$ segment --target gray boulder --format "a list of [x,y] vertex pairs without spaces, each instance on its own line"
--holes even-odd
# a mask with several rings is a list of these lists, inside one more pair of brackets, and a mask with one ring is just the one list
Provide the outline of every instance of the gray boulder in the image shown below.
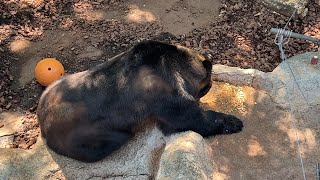
[[173,135],[167,140],[167,144],[163,153],[161,157],[160,162],[158,173],[156,179],[159,180],[187,180],[197,180],[199,179],[204,180],[211,179],[212,171],[213,169],[210,160],[210,147],[206,143],[202,136],[192,131],[181,133]]
[[[317,56],[320,57],[320,52],[309,52],[303,54],[292,57],[287,60],[287,62],[283,62],[271,73],[270,77],[277,80],[282,82],[282,85],[278,86],[275,86],[271,95],[277,103],[282,104],[295,104],[295,106],[310,105],[312,106],[320,104],[320,95],[319,91],[320,87],[320,64],[314,65],[311,64],[310,61],[313,56]],[[295,80],[292,74],[292,72],[295,76]]]
[[309,1],[310,0],[262,0],[262,3],[267,7],[281,14],[288,16],[291,16],[295,10],[297,14],[303,17],[306,16],[308,10],[306,7],[306,6]]

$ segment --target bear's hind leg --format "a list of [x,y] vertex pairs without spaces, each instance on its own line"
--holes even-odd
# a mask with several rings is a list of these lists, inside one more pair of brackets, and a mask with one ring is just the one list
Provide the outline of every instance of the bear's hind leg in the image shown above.
[[129,133],[124,132],[115,130],[114,130],[109,131],[109,132],[93,136],[79,138],[73,143],[73,147],[72,154],[76,156],[73,158],[77,159],[77,158],[82,161],[89,162],[94,162],[100,160],[115,151],[119,149],[124,144],[128,141],[131,136]]
[[128,141],[132,134],[126,132],[115,130],[108,130],[104,132],[95,131],[89,133],[84,129],[72,132],[66,143],[64,147],[58,146],[54,141],[50,141],[50,139],[48,136],[47,142],[48,146],[53,149],[58,153],[77,160],[85,162],[94,162],[98,161],[102,159],[113,152],[117,150],[124,144]]

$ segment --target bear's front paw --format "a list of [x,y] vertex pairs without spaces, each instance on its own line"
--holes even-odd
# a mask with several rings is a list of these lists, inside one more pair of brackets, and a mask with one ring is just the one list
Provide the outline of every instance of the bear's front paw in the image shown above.
[[236,117],[231,115],[227,115],[224,119],[223,128],[223,133],[225,134],[229,134],[236,133],[241,131],[243,127],[243,123],[240,119]]

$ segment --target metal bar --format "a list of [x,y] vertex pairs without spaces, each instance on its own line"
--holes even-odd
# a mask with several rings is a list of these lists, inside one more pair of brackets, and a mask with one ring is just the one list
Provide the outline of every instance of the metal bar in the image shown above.
[[[320,44],[320,39],[308,36],[301,34],[295,33],[290,31],[284,30],[286,31],[281,31],[284,36],[290,36],[294,38],[306,40],[314,42],[318,44],[319,46]],[[271,33],[276,34],[279,32],[280,32],[281,29],[275,28],[271,28]]]
[[316,168],[316,180],[320,180],[320,163],[317,163]]

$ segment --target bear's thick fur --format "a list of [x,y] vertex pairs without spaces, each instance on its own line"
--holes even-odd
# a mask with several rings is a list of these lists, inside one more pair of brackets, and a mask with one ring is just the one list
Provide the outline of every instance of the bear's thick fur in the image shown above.
[[38,120],[40,124],[42,136],[46,139],[47,145],[57,153],[82,161],[89,162],[98,161],[119,148],[133,136],[135,127],[151,119],[155,120],[164,134],[168,134],[190,130],[194,131],[205,137],[213,135],[240,132],[243,126],[242,121],[231,115],[210,111],[204,111],[198,105],[198,100],[207,93],[211,86],[211,74],[212,64],[202,56],[192,50],[180,46],[176,46],[154,41],[144,41],[137,44],[125,52],[91,69],[64,77],[48,87],[41,96],[38,106],[37,113]]

